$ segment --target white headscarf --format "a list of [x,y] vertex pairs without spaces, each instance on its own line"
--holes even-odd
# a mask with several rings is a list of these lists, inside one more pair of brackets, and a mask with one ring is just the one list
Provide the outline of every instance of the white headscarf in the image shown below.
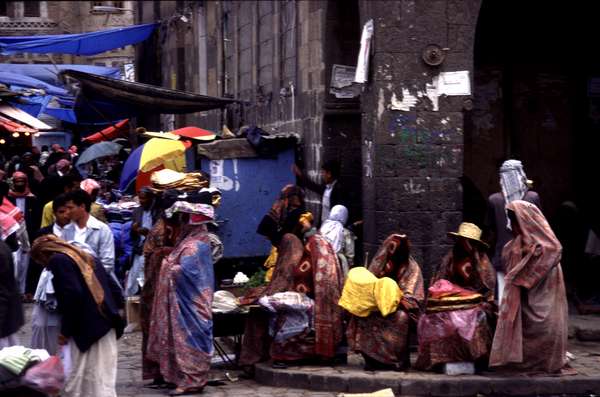
[[500,182],[506,205],[515,200],[522,200],[528,190],[526,182],[527,180],[521,161],[515,160],[507,160],[502,165],[500,169]]
[[329,241],[336,253],[341,251],[344,238],[343,231],[348,218],[348,211],[346,207],[342,205],[337,205],[332,208],[328,218],[322,225],[319,232]]

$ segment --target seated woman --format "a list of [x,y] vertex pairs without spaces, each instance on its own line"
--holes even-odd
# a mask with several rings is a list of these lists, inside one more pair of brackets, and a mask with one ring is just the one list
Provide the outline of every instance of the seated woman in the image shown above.
[[384,242],[367,269],[378,278],[389,277],[396,281],[402,292],[402,298],[396,311],[384,317],[378,312],[371,313],[368,317],[362,317],[352,316],[348,325],[347,338],[350,349],[361,353],[365,361],[365,370],[386,369],[393,369],[397,370],[407,368],[410,364],[409,359],[408,340],[411,318],[416,319],[421,305],[424,299],[423,279],[420,267],[410,255],[409,242],[406,235],[392,234]]
[[[282,367],[288,362],[313,359],[318,359],[330,362],[334,359],[336,350],[343,337],[342,310],[337,304],[340,297],[342,285],[342,273],[337,258],[330,244],[311,226],[312,216],[305,214],[300,217],[293,233],[288,233],[283,236],[279,245],[279,254],[271,282],[261,295],[252,297],[252,301],[281,292],[291,291],[304,294],[314,301],[313,313],[314,317],[313,326],[304,332],[286,339],[271,341],[268,332],[270,315],[265,312],[253,311],[246,325],[240,358],[240,365],[249,366],[266,359],[270,356],[274,361],[276,366]],[[286,313],[276,313],[275,322],[282,323]]]
[[473,362],[477,364],[485,365],[489,356],[493,332],[493,323],[495,316],[494,294],[495,290],[495,272],[484,250],[486,245],[480,239],[481,231],[476,225],[462,222],[457,233],[448,233],[455,238],[454,247],[444,258],[440,267],[432,279],[427,302],[427,313],[420,317],[417,330],[419,345],[419,351],[416,368],[430,370],[441,364],[457,362]]
[[566,351],[568,331],[568,308],[562,271],[560,262],[562,247],[539,208],[533,204],[517,199],[506,206],[514,237],[503,249],[503,256],[507,265],[505,293],[499,316],[497,329],[494,337],[490,359],[490,366],[498,366],[523,371],[555,373],[560,371],[566,365]]

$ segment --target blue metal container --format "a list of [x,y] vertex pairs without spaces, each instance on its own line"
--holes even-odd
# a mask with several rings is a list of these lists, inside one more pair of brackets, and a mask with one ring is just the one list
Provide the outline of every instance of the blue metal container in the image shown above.
[[294,149],[290,148],[280,152],[272,158],[262,158],[258,157],[215,160],[201,159],[201,170],[210,174],[211,186],[219,189],[222,193],[222,204],[216,211],[219,224],[219,235],[224,245],[224,258],[236,258],[266,256],[270,250],[270,244],[266,238],[256,233],[257,227],[263,216],[267,214],[272,204],[278,197],[281,190],[285,185],[295,183],[295,179],[291,169],[294,159]]

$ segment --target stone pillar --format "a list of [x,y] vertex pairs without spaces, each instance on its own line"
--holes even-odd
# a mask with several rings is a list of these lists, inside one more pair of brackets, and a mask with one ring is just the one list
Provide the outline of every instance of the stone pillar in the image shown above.
[[[380,243],[392,232],[407,233],[412,243],[413,253],[419,262],[427,279],[437,267],[442,256],[450,247],[446,233],[456,229],[462,218],[462,196],[459,178],[463,171],[463,110],[469,103],[469,96],[436,96],[429,85],[440,72],[469,71],[472,80],[473,47],[475,27],[480,4],[480,0],[376,1],[363,0],[361,4],[361,23],[373,18],[374,32],[369,81],[362,96],[363,184],[364,247],[371,260]],[[430,66],[423,61],[422,52],[430,43],[446,49],[446,58],[440,66]]]

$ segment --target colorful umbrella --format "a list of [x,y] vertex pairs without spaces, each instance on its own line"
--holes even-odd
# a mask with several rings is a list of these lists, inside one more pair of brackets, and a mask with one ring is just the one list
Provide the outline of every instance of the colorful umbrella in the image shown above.
[[120,190],[124,192],[131,188],[133,180],[137,181],[135,185],[137,191],[143,187],[150,185],[150,177],[153,172],[166,168],[182,172],[185,168],[185,150],[192,145],[186,142],[152,138],[149,141],[135,149],[128,158],[123,167],[120,182]]
[[86,137],[81,141],[94,143],[111,140],[116,138],[120,136],[128,130],[129,126],[129,119],[125,119],[100,131]]

